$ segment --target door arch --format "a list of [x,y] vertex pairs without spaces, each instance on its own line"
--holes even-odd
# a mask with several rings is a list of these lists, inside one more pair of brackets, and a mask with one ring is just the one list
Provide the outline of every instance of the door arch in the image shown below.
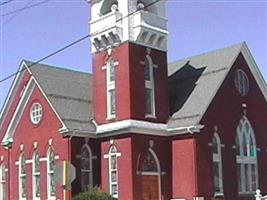
[[153,150],[152,148],[149,148],[145,155],[144,155],[142,163],[140,168],[141,180],[142,196],[142,200],[157,200],[161,199],[161,192],[162,194],[161,187],[161,168],[159,160],[156,154]]

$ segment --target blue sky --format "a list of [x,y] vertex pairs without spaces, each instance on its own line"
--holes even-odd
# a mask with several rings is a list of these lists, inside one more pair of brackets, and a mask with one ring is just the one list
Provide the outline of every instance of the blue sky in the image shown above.
[[[266,80],[267,74],[267,1],[226,0],[224,1],[190,1],[168,0],[169,40],[169,48],[168,53],[169,61],[173,61],[185,57],[220,48],[244,41],[246,41],[255,58],[258,65]],[[35,61],[73,41],[89,33],[90,5],[84,0],[50,0],[38,6],[10,15],[5,15],[20,8],[44,1],[45,0],[14,0],[7,4],[1,5],[5,0],[0,0],[0,79],[4,78],[18,69],[21,60],[24,59]],[[43,63],[89,72],[91,71],[90,41],[86,40],[71,48],[43,62]],[[0,107],[6,96],[12,80],[0,83]]]

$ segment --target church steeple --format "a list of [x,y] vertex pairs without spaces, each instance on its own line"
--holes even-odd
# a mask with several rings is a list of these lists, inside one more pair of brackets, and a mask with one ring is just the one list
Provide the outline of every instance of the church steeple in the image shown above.
[[157,49],[163,51],[167,51],[167,37],[168,33],[167,29],[166,8],[166,1],[152,0],[92,0],[91,21],[90,23],[91,31],[92,52],[96,52],[102,51],[112,46],[117,45],[126,41],[134,42],[138,44]]
[[94,88],[94,110],[96,122],[100,124],[112,123],[117,121],[128,120],[134,120],[156,122],[166,122],[169,116],[168,86],[167,69],[167,34],[166,5],[166,1],[152,0],[93,0],[91,13],[92,19],[90,23],[93,58]]

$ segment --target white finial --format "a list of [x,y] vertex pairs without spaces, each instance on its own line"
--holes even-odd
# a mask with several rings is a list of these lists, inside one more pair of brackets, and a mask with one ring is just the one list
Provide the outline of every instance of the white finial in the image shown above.
[[255,196],[256,200],[261,200],[262,194],[261,196],[261,192],[258,188],[256,191],[256,195]]
[[154,144],[154,141],[152,140],[150,140],[149,143],[150,148],[153,148]]
[[38,145],[37,141],[36,143],[35,141],[33,145],[35,149],[36,149]]
[[4,156],[2,154],[1,159],[2,162],[4,160]]
[[217,132],[218,130],[218,126],[216,124],[214,127],[214,131]]
[[23,151],[24,147],[24,145],[22,143],[20,146],[20,150]]
[[112,138],[110,141],[110,144],[114,144],[114,140]]
[[149,48],[147,48],[147,54],[150,55],[151,51],[151,49]]
[[50,138],[48,142],[50,146],[51,146],[53,142],[54,141]]

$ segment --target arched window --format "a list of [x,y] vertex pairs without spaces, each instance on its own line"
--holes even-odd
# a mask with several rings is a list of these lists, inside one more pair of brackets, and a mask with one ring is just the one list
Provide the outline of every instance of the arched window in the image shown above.
[[217,133],[215,133],[212,140],[213,154],[213,167],[214,179],[215,191],[215,195],[219,195],[223,193],[223,183],[222,166],[221,148],[221,144],[219,136]]
[[142,10],[156,14],[158,13],[157,8],[158,7],[154,4],[155,0],[138,0],[137,3],[137,8],[138,10]]
[[2,164],[0,168],[1,172],[0,173],[1,173],[0,182],[1,186],[0,184],[0,199],[3,200],[7,200],[7,193],[6,188],[7,190],[6,186],[7,186],[6,182],[7,178],[6,168],[4,164]]
[[33,170],[32,174],[33,178],[32,179],[33,195],[33,199],[40,199],[40,157],[37,151],[35,151],[33,155],[33,166],[32,170]]
[[[102,16],[107,14],[111,12],[113,10],[111,9],[117,10],[118,5],[118,1],[116,0],[104,0],[104,1],[101,7],[100,11],[100,15]],[[116,8],[113,8],[114,7]]]
[[56,193],[55,175],[55,153],[52,148],[49,148],[47,155],[47,186],[48,198],[51,199],[55,199]]
[[145,155],[144,158],[141,168],[141,172],[142,174],[149,173],[156,173],[160,172],[160,171],[159,167],[160,168],[157,157],[155,156],[153,151],[149,149]]
[[149,117],[155,117],[155,109],[154,86],[153,66],[153,63],[151,57],[148,55],[147,54],[145,61],[145,86],[146,104],[146,116]]
[[91,150],[89,146],[85,144],[82,148],[81,151],[81,185],[82,191],[85,191],[93,187],[93,183],[92,168],[92,155]]
[[108,156],[109,160],[109,181],[110,193],[113,197],[118,198],[118,158],[117,160],[118,156],[117,148],[113,145],[112,147],[111,145]]
[[256,142],[254,132],[250,123],[246,117],[244,116],[240,121],[240,122],[237,128],[236,145],[236,156],[237,168],[238,184],[239,192],[242,193],[251,193],[255,191],[257,189],[258,185],[258,176],[257,157],[257,153]]
[[116,79],[115,68],[117,63],[115,62],[113,58],[110,58],[107,63],[106,73],[107,87],[107,117],[108,119],[113,118],[116,116],[116,88],[115,83]]
[[25,199],[27,198],[26,189],[26,162],[24,153],[21,153],[20,157],[19,166],[19,198],[21,199]]

